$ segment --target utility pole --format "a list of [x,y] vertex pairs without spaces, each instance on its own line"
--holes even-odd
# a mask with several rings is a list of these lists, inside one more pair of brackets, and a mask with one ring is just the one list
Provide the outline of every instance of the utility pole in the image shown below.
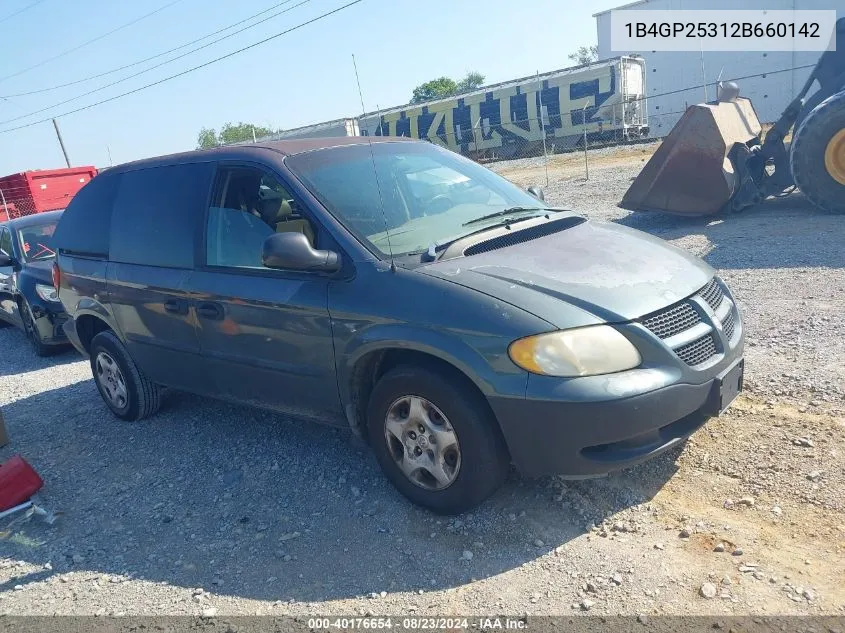
[[112,157],[110,150],[110,146],[108,145],[106,146],[109,160],[110,166],[113,166],[113,162]]
[[71,166],[68,156],[59,128],[57,121],[54,117],[52,120],[63,154],[66,162],[67,167],[70,168]]

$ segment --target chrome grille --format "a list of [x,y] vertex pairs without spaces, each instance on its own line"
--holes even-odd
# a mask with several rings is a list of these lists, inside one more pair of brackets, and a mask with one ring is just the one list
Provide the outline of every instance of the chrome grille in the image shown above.
[[693,342],[678,348],[675,352],[684,362],[691,366],[702,364],[714,356],[716,352],[715,341],[712,334],[709,334]]
[[701,322],[700,316],[692,307],[689,303],[683,302],[663,311],[654,314],[645,318],[642,322],[644,326],[661,339],[664,339],[686,330]]
[[714,278],[698,293],[708,304],[715,312],[722,301],[724,294],[721,288]]
[[733,338],[734,330],[734,317],[732,309],[727,315],[723,321],[722,324],[725,335],[725,337],[729,340]]

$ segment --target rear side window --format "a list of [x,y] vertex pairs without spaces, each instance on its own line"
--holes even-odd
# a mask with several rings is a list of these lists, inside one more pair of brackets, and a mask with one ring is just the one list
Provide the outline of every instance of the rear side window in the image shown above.
[[158,167],[124,173],[115,201],[112,223],[110,261],[176,268],[193,268],[197,230],[202,221],[214,168],[212,163],[196,163]]
[[53,237],[54,247],[70,253],[92,256],[107,257],[109,252],[109,239],[113,201],[122,176],[121,174],[107,174],[96,176],[78,192],[77,192],[64,212]]

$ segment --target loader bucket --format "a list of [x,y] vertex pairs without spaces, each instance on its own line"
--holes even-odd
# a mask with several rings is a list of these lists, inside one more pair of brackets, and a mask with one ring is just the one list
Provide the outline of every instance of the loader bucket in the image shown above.
[[735,193],[737,186],[735,170],[728,156],[735,143],[747,144],[760,136],[761,126],[749,99],[738,98],[734,101],[699,104],[688,108],[628,189],[619,206],[630,210],[659,211],[682,215],[708,215],[718,213]]

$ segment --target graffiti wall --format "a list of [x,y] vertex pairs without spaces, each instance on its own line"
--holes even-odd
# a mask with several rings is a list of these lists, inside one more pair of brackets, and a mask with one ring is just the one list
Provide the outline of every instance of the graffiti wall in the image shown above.
[[527,143],[542,142],[544,130],[547,140],[570,138],[584,134],[584,117],[588,132],[612,129],[615,118],[608,104],[622,103],[618,82],[619,62],[542,75],[538,79],[527,79],[448,100],[390,110],[378,115],[367,115],[361,119],[361,130],[370,135],[403,136],[429,140],[464,154],[512,146],[524,147]]

